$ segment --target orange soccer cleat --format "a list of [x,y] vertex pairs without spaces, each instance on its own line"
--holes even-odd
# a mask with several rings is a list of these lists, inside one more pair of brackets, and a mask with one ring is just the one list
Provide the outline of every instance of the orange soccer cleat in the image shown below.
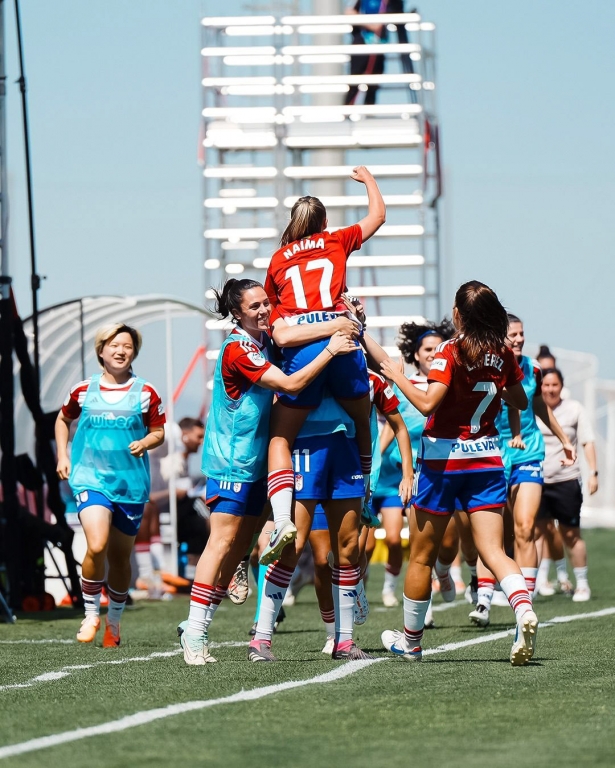
[[100,618],[96,615],[89,615],[91,616],[86,616],[82,622],[80,629],[76,637],[77,641],[83,643],[91,643],[95,640],[97,631],[100,627]]
[[105,626],[105,630],[102,644],[103,648],[116,648],[120,646],[120,628],[119,624],[112,624],[106,618]]

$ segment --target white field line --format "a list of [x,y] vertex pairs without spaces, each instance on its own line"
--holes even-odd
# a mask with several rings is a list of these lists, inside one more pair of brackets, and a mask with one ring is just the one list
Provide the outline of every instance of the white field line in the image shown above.
[[76,641],[72,639],[20,639],[16,640],[0,640],[0,644],[6,645],[29,644],[74,644]]
[[[29,688],[41,683],[50,682],[58,680],[69,676],[75,672],[94,668],[107,665],[121,665],[136,662],[146,662],[162,658],[172,657],[180,654],[183,652],[181,648],[177,648],[172,650],[164,652],[154,652],[146,656],[140,656],[115,659],[103,660],[87,664],[69,665],[55,671],[50,671],[39,675],[29,680],[19,683],[0,685],[0,692],[7,690]],[[211,643],[210,648],[225,647],[236,647],[247,646],[249,643],[242,641],[227,641],[229,642]]]
[[[143,711],[95,726],[86,727],[34,739],[0,748],[0,759],[27,753],[95,736],[118,732],[177,715],[213,707],[219,705],[258,700],[285,691],[310,685],[329,683],[351,675],[386,659],[382,657],[370,660],[349,662],[327,673],[305,680],[286,682],[236,693],[228,696],[215,699],[191,701]],[[423,655],[433,655],[505,638],[515,631],[511,630],[491,634],[455,643],[446,644],[433,649],[426,649]],[[615,606],[598,611],[589,613],[556,617],[540,625],[546,627],[578,620],[597,618],[615,614]]]

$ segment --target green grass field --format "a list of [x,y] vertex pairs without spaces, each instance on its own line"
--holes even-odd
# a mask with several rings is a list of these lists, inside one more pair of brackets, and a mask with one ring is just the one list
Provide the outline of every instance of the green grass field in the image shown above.
[[[491,626],[483,630],[469,626],[466,602],[436,613],[437,628],[426,635],[423,647],[432,651],[420,665],[392,659],[369,664],[334,662],[319,653],[325,640],[312,588],[306,586],[274,641],[278,664],[249,664],[246,659],[247,632],[252,622],[254,598],[239,608],[225,601],[217,615],[209,638],[224,645],[215,652],[220,662],[202,667],[186,667],[180,654],[174,626],[187,615],[188,597],[168,603],[141,603],[125,614],[121,650],[78,646],[73,640],[81,616],[67,609],[41,617],[20,617],[15,626],[0,625],[0,763],[21,768],[47,766],[100,768],[110,766],[325,766],[452,766],[456,768],[520,766],[612,766],[615,762],[615,613],[580,617],[615,608],[615,531],[590,531],[587,535],[593,596],[589,603],[575,604],[563,595],[535,600],[541,622],[577,615],[580,619],[541,628],[536,660],[526,668],[512,668],[508,661],[511,638],[500,636],[513,625],[509,608],[493,608]],[[401,608],[384,609],[378,600],[383,568],[375,565],[369,587],[372,614],[357,634],[361,646],[383,657],[379,639],[382,629],[402,626]],[[7,754],[7,745],[21,744],[30,751]],[[313,683],[284,688],[289,681],[305,682],[321,677]],[[64,733],[65,742],[44,740]],[[442,645],[468,643],[452,650]]]

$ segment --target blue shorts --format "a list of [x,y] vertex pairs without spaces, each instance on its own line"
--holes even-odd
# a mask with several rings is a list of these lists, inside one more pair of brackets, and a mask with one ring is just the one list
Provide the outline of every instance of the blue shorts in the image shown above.
[[97,491],[85,490],[74,495],[78,513],[91,506],[102,506],[111,511],[112,517],[112,525],[121,532],[129,536],[136,536],[140,526],[143,514],[145,503],[126,503],[111,501],[103,494]]
[[513,486],[523,483],[535,483],[542,486],[544,484],[543,469],[543,461],[533,461],[526,463],[521,463],[512,465],[508,482],[509,486]]
[[224,513],[241,517],[247,516],[252,517],[260,516],[267,500],[267,478],[264,477],[252,483],[214,480],[208,478],[206,486],[206,501],[211,513]]
[[383,508],[404,508],[404,504],[402,502],[401,498],[398,494],[397,496],[373,497],[371,502],[373,510],[377,514],[379,514]]
[[324,509],[320,503],[316,505],[311,529],[313,531],[329,530],[327,517]]
[[417,464],[414,480],[413,493],[411,504],[417,508],[434,514],[445,515],[454,513],[455,509],[461,509],[470,513],[476,511],[503,507],[507,499],[507,487],[504,470],[495,470],[451,473],[437,472]]
[[359,454],[355,440],[347,438],[343,432],[338,432],[331,435],[326,435],[298,438],[294,443],[292,457],[295,474],[295,497],[300,500],[315,500],[324,501],[334,499],[359,498],[364,496],[365,492],[364,476],[361,470]]
[[[335,356],[313,382],[297,395],[280,394],[277,400],[287,407],[314,409],[321,403],[325,387],[336,401],[359,399],[369,394],[369,380],[365,356],[359,346],[356,352]],[[284,361],[283,371],[288,375],[300,370],[317,357],[320,352],[328,345],[329,338],[296,347],[287,347],[282,350]]]

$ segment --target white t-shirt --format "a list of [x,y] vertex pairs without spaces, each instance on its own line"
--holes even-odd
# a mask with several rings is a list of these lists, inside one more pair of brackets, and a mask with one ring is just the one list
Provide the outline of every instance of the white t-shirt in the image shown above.
[[[579,445],[583,446],[596,440],[584,407],[580,402],[570,399],[562,399],[558,405],[552,409],[556,419],[575,448]],[[571,466],[562,466],[561,461],[566,457],[561,442],[544,424],[541,420],[536,419],[544,438],[545,444],[544,479],[546,484],[566,481],[581,478],[581,469],[578,461]]]

